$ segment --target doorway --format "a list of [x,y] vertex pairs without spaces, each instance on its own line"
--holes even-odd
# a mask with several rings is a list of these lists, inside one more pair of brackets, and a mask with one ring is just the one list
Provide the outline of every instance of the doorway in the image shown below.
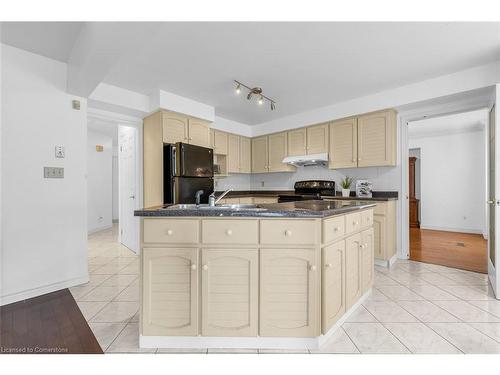
[[488,255],[487,249],[488,225],[486,204],[487,182],[487,137],[488,109],[479,110],[408,122],[408,131],[409,157],[408,161],[409,207],[409,255],[412,260],[441,265],[476,272],[487,273]]

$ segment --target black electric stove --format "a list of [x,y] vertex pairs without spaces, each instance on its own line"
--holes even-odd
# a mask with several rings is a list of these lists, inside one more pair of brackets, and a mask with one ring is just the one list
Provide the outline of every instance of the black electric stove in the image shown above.
[[336,191],[335,188],[335,181],[319,180],[309,180],[305,181],[297,181],[294,185],[295,195],[279,195],[278,201],[279,203],[286,202],[290,202],[308,200],[322,200],[321,196],[335,196]]

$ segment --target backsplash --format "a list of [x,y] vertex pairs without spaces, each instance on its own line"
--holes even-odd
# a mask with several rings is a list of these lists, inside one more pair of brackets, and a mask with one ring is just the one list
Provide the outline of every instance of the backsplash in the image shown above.
[[[373,183],[373,190],[380,191],[397,191],[401,178],[401,174],[399,169],[395,167],[382,167],[360,168],[333,170],[320,166],[311,166],[307,167],[299,167],[296,172],[290,172],[255,174],[235,174],[225,178],[216,179],[216,190],[225,190],[231,188],[235,190],[293,190],[294,182],[302,180],[311,180],[315,179],[328,180],[335,180],[339,190],[340,182],[346,175],[358,179],[367,179]],[[355,189],[354,185],[351,189]]]

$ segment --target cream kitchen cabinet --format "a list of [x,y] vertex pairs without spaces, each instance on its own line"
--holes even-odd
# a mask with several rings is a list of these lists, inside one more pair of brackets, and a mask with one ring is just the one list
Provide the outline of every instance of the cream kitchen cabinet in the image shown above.
[[202,249],[202,258],[201,279],[202,291],[201,295],[202,305],[202,334],[206,336],[257,336],[258,332],[258,249]]
[[374,279],[374,234],[373,228],[371,228],[361,232],[360,259],[361,264],[362,286],[362,293],[364,293],[372,287]]
[[361,235],[358,233],[346,239],[345,251],[346,261],[345,267],[346,271],[346,285],[345,289],[346,309],[348,309],[361,297],[362,291],[362,282],[361,259]]
[[183,142],[188,143],[189,138],[188,135],[188,124],[189,120],[187,116],[175,113],[161,111],[162,120],[163,138],[163,143],[169,143],[173,144],[179,142]]
[[388,266],[392,259],[396,254],[396,242],[397,238],[396,223],[396,201],[393,200],[385,202],[378,202],[374,210],[373,220],[374,240],[374,255],[375,259],[382,261],[384,265]]
[[386,110],[351,118],[334,121],[330,125],[329,167],[333,169],[342,168],[367,167],[374,166],[396,166],[396,112],[393,110]]
[[287,156],[288,142],[288,137],[286,132],[273,134],[268,136],[268,172],[282,172],[293,171],[297,169],[289,164],[285,164],[281,161]]
[[142,308],[141,317],[143,335],[191,336],[198,334],[198,318],[199,314],[198,303],[199,298],[198,283],[199,272],[198,248],[165,248],[143,247],[142,273]]
[[306,150],[307,154],[311,154],[326,153],[328,152],[329,139],[328,135],[329,131],[329,124],[328,123],[319,125],[312,126],[307,128],[306,135],[306,143],[307,145]]
[[392,110],[388,110],[364,115],[358,117],[358,167],[381,166],[391,166],[396,165],[396,113]]
[[209,123],[205,121],[198,119],[192,118],[188,118],[188,143],[190,144],[210,148],[210,132]]
[[298,128],[300,129],[293,130],[288,132],[288,156],[299,156],[307,154],[307,128]]
[[357,167],[357,118],[350,118],[348,119],[335,121],[330,124],[329,139],[330,137],[329,148],[329,168],[333,169],[344,168],[352,168]]
[[228,150],[227,173],[240,173],[240,137],[236,135],[230,134],[228,136]]
[[251,143],[252,165],[252,173],[266,173],[269,171],[268,166],[268,139],[267,135],[262,137],[252,138]]
[[319,334],[319,263],[315,249],[284,249],[265,249],[261,250],[260,265],[260,336],[268,336],[312,337]]
[[252,162],[251,155],[252,157],[251,150],[251,142],[250,138],[240,136],[240,173],[251,173],[251,160]]
[[342,240],[322,249],[322,334],[326,333],[342,316],[346,310],[346,300],[345,295],[346,281],[345,258],[345,240]]
[[217,130],[213,130],[213,140],[212,147],[214,151],[214,154],[221,155],[227,155],[228,153],[228,133],[222,132]]

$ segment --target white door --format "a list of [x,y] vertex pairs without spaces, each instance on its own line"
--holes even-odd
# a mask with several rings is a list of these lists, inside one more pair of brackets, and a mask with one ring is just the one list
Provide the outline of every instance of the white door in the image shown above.
[[137,128],[126,126],[119,126],[118,130],[119,142],[119,230],[120,235],[119,239],[121,243],[136,253],[139,253],[139,218],[134,217],[134,210],[138,209],[138,203],[137,165],[136,161],[137,153]]
[[[488,152],[489,156],[488,165],[488,212],[489,222],[488,245],[488,271],[489,279],[497,299],[500,299],[500,241],[496,241],[500,234],[500,164],[497,159],[500,155],[499,139],[498,134],[500,134],[499,127],[496,114],[497,106],[492,107],[489,118],[488,137]],[[497,104],[499,98],[497,96]]]

